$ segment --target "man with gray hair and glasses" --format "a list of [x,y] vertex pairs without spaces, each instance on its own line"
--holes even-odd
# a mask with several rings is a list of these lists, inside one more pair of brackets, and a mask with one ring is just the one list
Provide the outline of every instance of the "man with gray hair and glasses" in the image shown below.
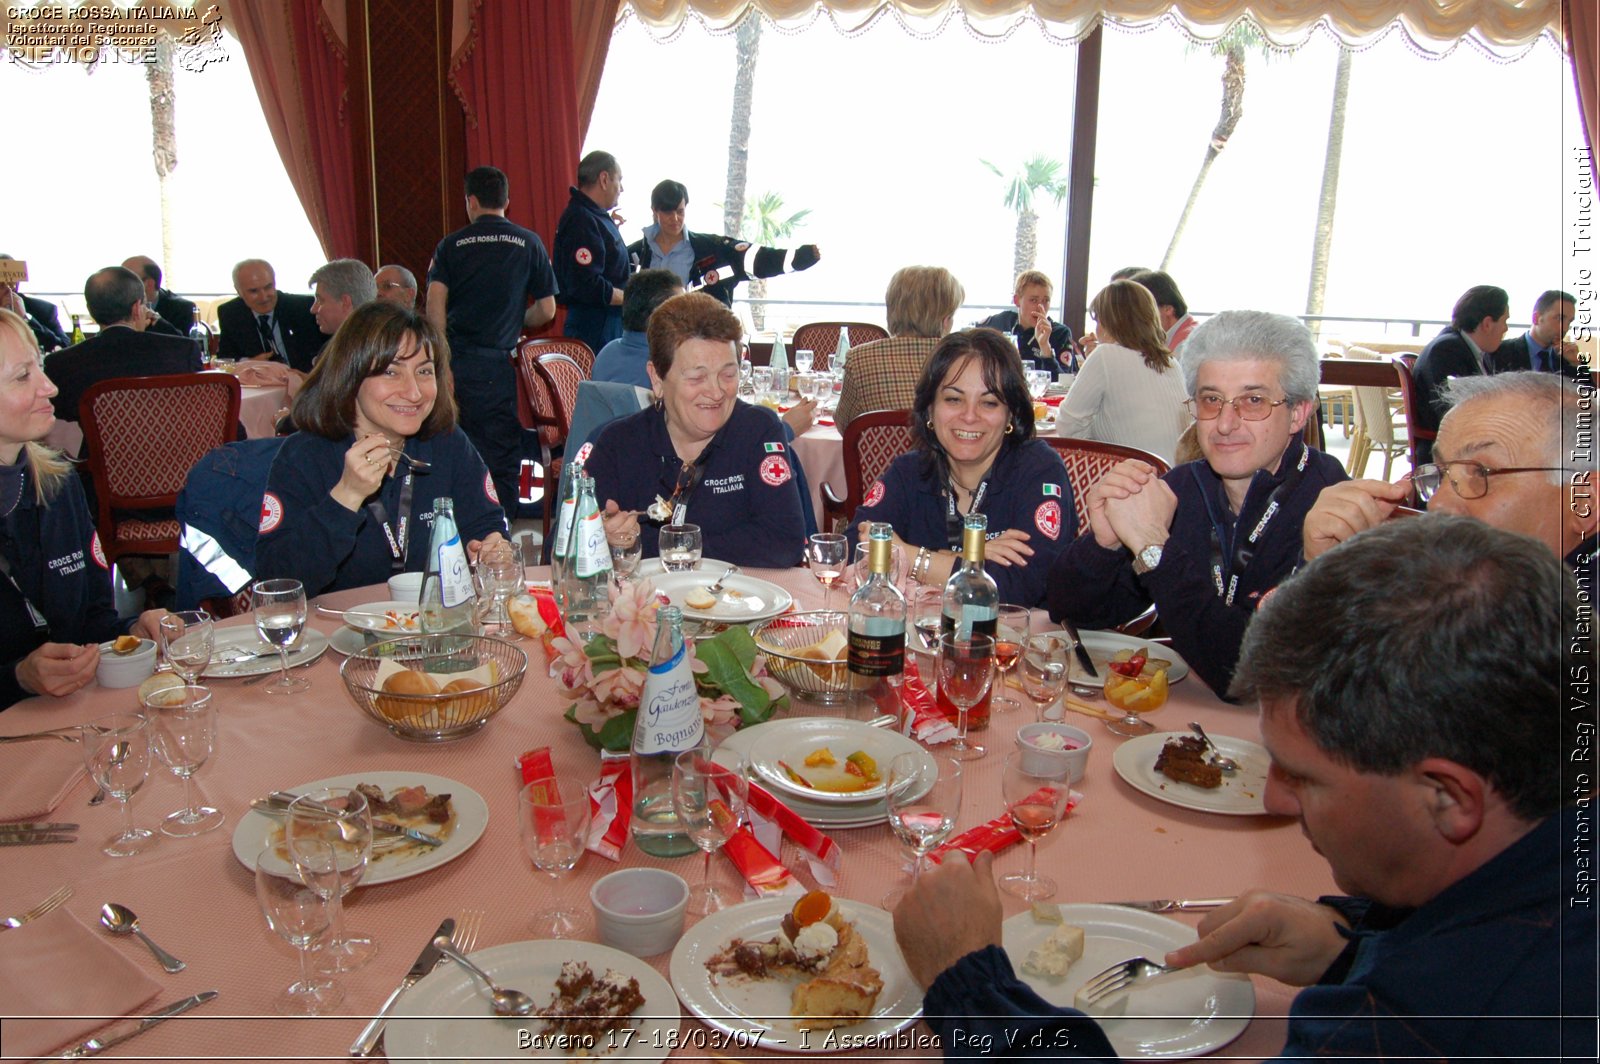
[[381,266],[375,276],[378,299],[396,304],[408,310],[415,310],[418,294],[418,284],[414,274],[404,266],[395,264]]
[[1106,473],[1086,494],[1090,529],[1056,556],[1046,594],[1051,618],[1098,630],[1126,623],[1153,603],[1174,647],[1216,693],[1228,692],[1241,640],[1261,598],[1293,570],[1300,560],[1301,521],[1324,487],[1349,478],[1336,459],[1306,446],[1300,435],[1315,406],[1321,365],[1310,332],[1296,318],[1260,311],[1238,310],[1221,312],[1193,330],[1179,356],[1202,459],[1182,465],[1160,478],[1145,461],[1125,460]]
[[1326,488],[1303,522],[1303,552],[1308,561],[1362,530],[1384,521],[1407,499],[1413,486],[1430,511],[1460,514],[1537,539],[1574,569],[1593,565],[1600,518],[1600,502],[1595,499],[1594,393],[1556,374],[1524,371],[1454,378],[1442,390],[1448,406],[1433,448],[1434,462],[1420,466],[1395,485],[1376,480],[1356,480]]

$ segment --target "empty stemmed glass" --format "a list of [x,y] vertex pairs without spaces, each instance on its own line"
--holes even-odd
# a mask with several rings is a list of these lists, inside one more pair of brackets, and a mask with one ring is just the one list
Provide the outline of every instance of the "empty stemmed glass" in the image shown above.
[[824,589],[824,611],[830,608],[832,590],[840,582],[848,559],[849,541],[844,535],[836,533],[814,533],[809,538],[806,551],[806,558],[813,574]]
[[796,372],[803,374],[811,373],[814,363],[814,352],[809,349],[797,349],[794,353],[794,365]]
[[[1015,751],[1005,758],[1002,777],[1002,796],[1012,823],[1030,845],[1025,872],[1005,874],[999,881],[1001,889],[1029,901],[1051,897],[1058,887],[1053,879],[1036,873],[1036,845],[1038,840],[1050,832],[1065,814],[1069,793],[1070,769],[1066,757],[1025,758],[1023,751]],[[1027,764],[1039,769],[1038,760],[1051,766],[1044,771],[1028,771]]]
[[264,688],[268,693],[278,695],[298,693],[310,688],[310,681],[292,676],[287,661],[287,650],[298,643],[306,620],[307,604],[303,585],[297,580],[281,578],[256,581],[251,588],[251,601],[256,628],[263,639],[277,650],[282,670],[281,677]]
[[950,749],[950,755],[959,761],[977,760],[986,754],[985,746],[967,741],[969,709],[981,701],[990,688],[995,674],[995,637],[975,632],[965,639],[952,632],[940,637],[938,667],[939,689],[958,710],[958,734]]
[[[319,1015],[333,1010],[343,1000],[343,989],[330,980],[314,978],[308,952],[331,931],[333,920],[337,887],[330,884],[308,885],[292,866],[287,866],[275,847],[267,847],[258,854],[255,864],[255,880],[257,900],[270,928],[298,950],[300,961],[300,978],[279,994],[273,1003],[276,1012],[294,1015]],[[321,864],[332,867],[335,863],[330,855]],[[316,873],[311,873],[312,883],[316,883]],[[335,880],[337,873],[328,873]]]
[[921,752],[908,752],[897,755],[890,761],[885,779],[890,826],[899,840],[913,852],[914,860],[910,885],[898,885],[882,898],[881,907],[892,910],[918,880],[927,855],[951,835],[957,822],[962,798],[963,770],[959,761],[933,755],[933,768],[929,769]]
[[202,686],[165,687],[141,697],[156,755],[184,783],[184,807],[163,819],[162,833],[174,837],[190,837],[206,833],[222,825],[226,818],[220,810],[196,803],[192,779],[213,753],[216,735],[216,713],[210,689]]
[[[583,782],[570,776],[538,778],[525,785],[519,795],[519,830],[525,851],[536,868],[558,882],[575,868],[585,851],[591,816],[590,803],[587,788]],[[580,914],[571,905],[556,902],[534,914],[534,932],[542,938],[567,938],[576,935]]]
[[632,580],[641,560],[642,552],[642,542],[640,537],[636,535],[626,543],[613,543],[609,544],[612,561],[614,581],[620,586]]
[[175,673],[188,684],[194,685],[209,665],[214,651],[214,620],[206,610],[168,612],[160,619],[159,628],[163,654]]
[[1029,637],[1022,651],[1020,673],[1024,691],[1036,704],[1035,721],[1045,720],[1046,710],[1060,698],[1065,690],[1070,664],[1071,644],[1064,632],[1050,632]]
[[736,834],[747,813],[748,783],[742,764],[730,767],[715,762],[706,746],[681,752],[675,759],[671,784],[673,806],[679,820],[704,856],[702,881],[691,890],[686,909],[693,914],[706,915],[736,903],[740,900],[710,881],[711,855]]
[[149,829],[133,827],[130,799],[147,779],[151,752],[148,719],[141,713],[124,712],[105,716],[80,727],[83,760],[88,773],[101,789],[118,801],[122,811],[121,831],[110,839],[101,852],[113,857],[131,856],[142,852],[157,841],[157,834]]
[[334,885],[329,899],[333,922],[332,935],[321,956],[325,966],[333,971],[346,972],[358,969],[377,954],[377,944],[369,937],[345,932],[341,899],[362,880],[371,858],[373,826],[368,802],[360,792],[341,788],[323,788],[303,793],[289,805],[284,822],[285,845],[290,860],[306,884],[322,893]]
[[991,706],[1006,711],[1012,711],[1022,708],[1021,702],[1005,693],[1006,680],[1011,670],[1016,664],[1030,628],[1031,612],[1028,608],[1011,604],[1002,604],[997,609],[996,648],[996,663],[999,675],[996,685],[998,691],[991,700]]
[[659,555],[664,569],[669,572],[684,572],[698,569],[702,558],[703,542],[701,529],[697,524],[668,524],[661,528],[658,535]]
[[483,549],[479,554],[477,570],[480,576],[486,601],[480,625],[480,634],[514,642],[522,638],[513,626],[507,607],[510,598],[522,588],[524,570],[520,547],[515,542],[503,542]]

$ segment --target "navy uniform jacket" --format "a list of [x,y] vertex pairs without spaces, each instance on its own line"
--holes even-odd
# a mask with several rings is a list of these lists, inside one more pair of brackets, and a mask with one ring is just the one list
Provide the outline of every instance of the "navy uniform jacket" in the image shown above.
[[[1025,566],[1009,566],[986,560],[985,570],[996,582],[1001,602],[1033,607],[1043,603],[1048,575],[1058,553],[1076,535],[1077,523],[1073,494],[1062,460],[1052,446],[1036,438],[1016,448],[999,451],[987,480],[988,485],[979,508],[988,518],[988,538],[1013,528],[1025,532],[1034,553]],[[887,521],[907,544],[932,550],[960,549],[960,528],[946,523],[949,510],[945,486],[924,472],[924,455],[919,451],[897,456],[870,490],[852,520],[852,532],[862,521]]]
[[[354,435],[335,441],[300,431],[286,439],[269,475],[256,554],[257,578],[289,577],[302,581],[308,596],[385,582],[393,573],[393,558],[384,530],[366,506],[352,513],[329,495],[342,474],[345,454],[354,442]],[[450,496],[464,544],[496,532],[506,534],[505,518],[485,465],[466,436],[458,429],[427,439],[415,437],[406,442],[405,453],[432,463],[429,472],[415,474],[403,571],[424,571],[436,497]],[[399,501],[405,474],[387,476],[377,494],[398,537]]]
[[[709,272],[724,268],[732,270],[732,276],[699,289],[731,307],[735,286],[751,278],[766,278],[806,269],[818,261],[816,245],[805,245],[792,253],[784,249],[753,245],[749,242],[722,235],[696,233],[686,230],[685,235],[693,251],[693,260],[689,277],[683,278],[686,285],[696,285]],[[629,257],[643,269],[653,268],[654,247],[648,239],[643,238],[627,247]]]
[[[1068,619],[1081,628],[1102,629],[1125,623],[1154,603],[1174,648],[1218,695],[1226,698],[1246,628],[1262,596],[1289,575],[1300,562],[1302,521],[1324,487],[1350,479],[1342,466],[1333,456],[1308,448],[1298,436],[1289,443],[1277,472],[1256,471],[1237,521],[1231,521],[1221,480],[1202,459],[1174,468],[1163,479],[1177,496],[1177,507],[1159,566],[1140,577],[1132,572],[1132,554],[1125,547],[1102,548],[1088,529],[1059,555],[1050,575],[1048,606],[1052,620]],[[1216,589],[1211,570],[1213,528],[1218,529],[1224,565],[1234,556],[1233,537],[1248,534],[1260,523],[1276,488],[1293,475],[1305,455],[1305,470],[1282,496],[1247,565],[1239,574],[1231,606]]]
[[[42,507],[35,500],[32,469],[25,469],[19,504],[0,524],[0,547],[17,584],[0,576],[0,710],[31,695],[18,685],[15,674],[18,663],[44,642],[85,644],[106,641],[129,631],[135,619],[119,620],[115,611],[110,573],[77,475],[67,475],[57,495]],[[22,595],[41,612],[48,626],[48,634],[36,632]],[[26,463],[26,450],[18,461]]]
[[447,337],[453,352],[479,350],[507,352],[515,347],[522,332],[525,310],[529,300],[537,301],[556,294],[556,280],[544,244],[537,234],[498,215],[488,214],[443,238],[436,247],[427,277],[448,286],[447,315]]
[[[685,520],[702,528],[703,556],[758,569],[796,566],[803,557],[806,538],[799,493],[782,424],[772,411],[737,401],[727,423],[706,446],[696,483],[689,493]],[[682,465],[668,435],[663,408],[653,406],[607,424],[597,436],[584,468],[594,479],[598,503],[614,500],[622,510],[645,511],[657,497],[672,498]],[[659,525],[640,516],[642,555],[657,557]]]
[[[1443,330],[1424,347],[1412,369],[1416,391],[1416,427],[1436,433],[1446,408],[1440,392],[1449,377],[1482,375],[1486,370],[1466,340],[1455,327],[1451,326]],[[1418,464],[1431,462],[1433,439],[1418,439],[1416,444]]]
[[52,301],[31,297],[19,292],[27,315],[29,325],[39,342],[42,351],[46,353],[70,345],[70,337],[64,332],[60,323],[57,305]]
[[615,310],[620,317],[620,307],[610,307],[613,291],[624,287],[630,274],[627,249],[619,230],[608,214],[577,188],[571,187],[569,203],[560,218],[556,232],[554,264],[559,289],[558,302],[565,306],[591,307]]
[[1060,322],[1052,322],[1050,343],[1055,353],[1054,359],[1040,355],[1035,330],[1019,328],[1019,313],[1014,309],[999,312],[977,323],[975,327],[987,327],[1011,336],[1014,340],[1026,366],[1049,371],[1054,380],[1063,368],[1075,373],[1078,369],[1078,363],[1072,347],[1073,337],[1071,328]]

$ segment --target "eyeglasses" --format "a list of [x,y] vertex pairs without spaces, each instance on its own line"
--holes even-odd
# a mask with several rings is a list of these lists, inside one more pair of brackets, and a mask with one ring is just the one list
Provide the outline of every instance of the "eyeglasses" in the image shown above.
[[382,282],[378,287],[387,289],[394,288],[410,288],[411,286],[398,282]]
[[1489,489],[1489,478],[1496,475],[1532,472],[1555,472],[1566,471],[1566,467],[1513,467],[1494,469],[1473,461],[1460,460],[1436,464],[1427,464],[1417,467],[1412,474],[1412,482],[1423,503],[1431,500],[1447,477],[1455,493],[1463,499],[1469,500],[1484,497]]
[[1185,405],[1197,420],[1213,420],[1219,417],[1224,406],[1232,406],[1237,416],[1246,421],[1261,421],[1269,417],[1275,408],[1286,403],[1287,399],[1272,400],[1262,393],[1247,393],[1227,400],[1219,395],[1208,393],[1185,401]]

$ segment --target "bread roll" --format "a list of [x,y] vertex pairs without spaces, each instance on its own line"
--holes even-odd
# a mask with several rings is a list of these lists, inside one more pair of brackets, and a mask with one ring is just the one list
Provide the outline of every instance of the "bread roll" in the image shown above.
[[[382,690],[397,695],[433,695],[441,691],[438,683],[427,673],[406,669],[401,669],[393,673],[383,681]],[[425,703],[405,698],[390,698],[380,695],[374,701],[379,711],[391,719],[397,721],[406,720],[426,711],[430,707]]]
[[158,692],[169,688],[182,687],[184,683],[182,679],[174,673],[170,672],[153,673],[138,686],[138,696],[142,704],[149,700]]
[[452,715],[458,720],[474,717],[488,711],[492,704],[493,696],[485,685],[472,678],[461,677],[450,681],[441,689],[444,695],[458,695],[447,700],[442,707],[445,713]]

